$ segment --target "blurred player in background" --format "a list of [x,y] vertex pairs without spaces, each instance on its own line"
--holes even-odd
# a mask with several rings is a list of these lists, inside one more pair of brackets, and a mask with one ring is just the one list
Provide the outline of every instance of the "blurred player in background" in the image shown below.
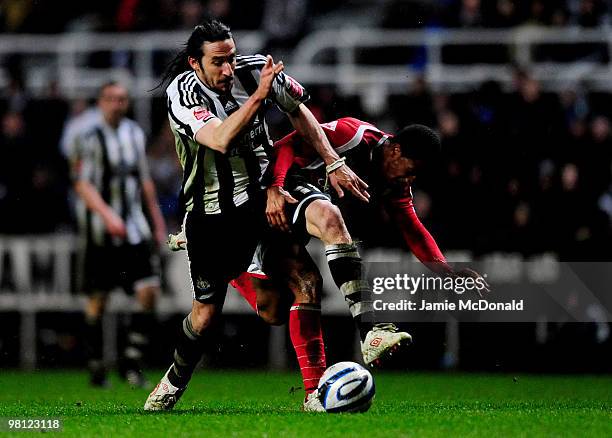
[[[166,90],[169,117],[184,175],[181,195],[187,211],[185,228],[193,294],[192,311],[184,320],[174,354],[174,362],[145,403],[145,410],[171,410],[186,388],[206,344],[214,338],[211,329],[221,313],[228,283],[248,268],[259,242],[265,238],[271,238],[265,216],[265,192],[262,180],[269,162],[268,153],[272,147],[264,117],[266,99],[274,103],[287,114],[292,124],[312,145],[326,163],[335,164],[340,158],[330,145],[315,118],[303,103],[310,97],[299,83],[284,73],[282,63],[275,64],[270,56],[238,56],[231,32],[227,26],[215,20],[209,20],[194,29],[184,50],[178,54],[166,77],[172,81]],[[289,285],[296,295],[295,312],[301,315],[294,319],[295,329],[292,333],[298,340],[306,332],[315,336],[308,352],[305,346],[307,342],[297,342],[307,361],[302,368],[314,368],[323,373],[325,361],[319,322],[317,330],[311,330],[312,322],[320,319],[320,307],[317,295],[303,296],[300,291],[311,276],[321,276],[302,245],[295,245],[285,236],[270,246],[267,256],[275,254],[277,263],[270,263],[272,272],[295,260],[302,275]],[[366,185],[343,163],[331,177],[333,186],[341,193],[341,185],[363,201],[367,201]],[[297,254],[277,253],[278,248],[296,248]]]
[[[98,98],[99,117],[93,117],[84,131],[75,136],[75,144],[70,148],[75,191],[79,199],[77,206],[80,239],[82,287],[88,298],[85,310],[88,365],[92,385],[104,387],[108,384],[103,356],[102,318],[110,290],[121,286],[126,292],[135,294],[141,310],[133,315],[126,334],[126,340],[120,367],[122,375],[134,386],[147,386],[141,368],[143,353],[150,341],[149,334],[155,327],[154,312],[156,298],[160,290],[159,261],[153,245],[165,242],[166,227],[158,205],[155,188],[149,173],[145,151],[145,136],[141,128],[126,116],[129,105],[128,91],[121,84],[110,82],[101,87]],[[147,215],[154,226],[150,228]]]

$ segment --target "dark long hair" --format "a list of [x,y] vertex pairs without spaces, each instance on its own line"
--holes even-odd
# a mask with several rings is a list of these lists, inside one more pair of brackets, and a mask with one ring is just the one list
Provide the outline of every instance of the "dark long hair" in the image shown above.
[[230,28],[226,25],[218,20],[210,19],[195,27],[189,38],[182,49],[176,55],[167,65],[161,81],[152,91],[158,89],[174,79],[179,74],[191,69],[187,58],[192,57],[200,61],[203,55],[203,46],[204,42],[215,42],[233,38]]

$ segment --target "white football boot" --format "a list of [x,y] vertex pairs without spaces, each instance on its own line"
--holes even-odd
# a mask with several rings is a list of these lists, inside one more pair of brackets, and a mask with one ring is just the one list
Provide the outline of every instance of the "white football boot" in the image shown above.
[[303,407],[303,411],[308,412],[326,412],[318,396],[318,391],[316,390],[308,394],[304,402]]
[[365,339],[361,344],[363,360],[366,365],[372,367],[379,367],[394,353],[402,348],[411,344],[412,340],[411,335],[406,332],[398,331],[397,327],[391,323],[381,323],[375,325],[367,334]]
[[186,250],[187,239],[186,238],[185,232],[183,227],[181,227],[181,231],[176,234],[169,234],[167,244],[170,250],[175,252],[177,251]]
[[168,374],[172,366],[171,366],[158,384],[149,395],[144,405],[144,411],[170,411],[178,401],[184,392],[186,388],[178,388],[171,384],[168,378]]

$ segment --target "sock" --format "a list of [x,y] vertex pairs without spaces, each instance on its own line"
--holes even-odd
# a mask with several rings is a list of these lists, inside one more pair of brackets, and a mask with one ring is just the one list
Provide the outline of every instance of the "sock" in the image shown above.
[[155,327],[155,316],[154,312],[148,311],[133,313],[126,328],[126,332],[125,347],[123,351],[124,371],[133,371],[142,372],[143,357],[146,357],[150,343],[150,337]]
[[320,305],[312,304],[302,304],[296,303],[290,308],[289,325],[289,331],[291,340],[294,347],[302,375],[304,388],[307,395],[314,391],[317,387],[319,379],[323,374],[326,368],[326,363],[324,345],[322,334],[320,316]]
[[250,274],[246,273],[242,273],[240,276],[230,282],[231,285],[233,286],[255,311],[257,314],[257,299],[256,292],[252,285],[251,281]]
[[103,369],[103,334],[101,318],[86,316],[85,317],[85,343],[88,366],[92,373],[101,372]]
[[183,320],[182,329],[179,334],[176,348],[174,352],[174,359],[173,364],[168,374],[168,378],[171,384],[179,388],[185,387],[189,381],[194,370],[203,355],[204,345],[204,337],[194,331],[191,321],[191,313]]
[[362,278],[362,261],[355,243],[326,245],[325,250],[326,256],[332,277],[345,298],[352,316],[359,330],[362,341],[364,340],[366,335],[372,328],[373,315],[374,311],[373,304],[369,299],[370,293],[370,288],[367,282]]

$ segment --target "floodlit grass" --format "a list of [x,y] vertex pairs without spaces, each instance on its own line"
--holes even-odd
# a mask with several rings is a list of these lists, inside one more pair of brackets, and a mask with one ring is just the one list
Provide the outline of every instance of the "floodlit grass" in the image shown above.
[[[86,373],[69,371],[23,373],[2,371],[0,377],[0,415],[6,423],[6,417],[60,417],[63,421],[63,431],[46,435],[66,437],[70,436],[201,437],[221,436],[288,437],[300,436],[318,438],[337,436],[383,437],[422,436],[512,436],[612,436],[612,376],[565,376],[450,374],[374,373],[378,391],[372,407],[366,414],[308,414],[301,412],[302,390],[290,390],[301,384],[298,373],[271,373],[238,371],[197,373],[174,411],[166,413],[145,413],[142,407],[148,391],[132,389],[118,380],[113,380],[113,389],[95,389],[88,386]],[[149,374],[152,381],[157,381],[163,372]],[[8,434],[0,431],[0,438]]]

